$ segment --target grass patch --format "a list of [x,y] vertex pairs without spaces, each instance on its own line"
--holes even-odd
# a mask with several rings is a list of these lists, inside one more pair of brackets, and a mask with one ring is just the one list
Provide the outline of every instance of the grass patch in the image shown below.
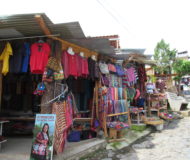
[[80,158],[79,160],[84,160],[89,159],[93,157],[95,157],[103,153],[103,150],[101,149],[99,149],[95,151],[86,155],[85,156]]

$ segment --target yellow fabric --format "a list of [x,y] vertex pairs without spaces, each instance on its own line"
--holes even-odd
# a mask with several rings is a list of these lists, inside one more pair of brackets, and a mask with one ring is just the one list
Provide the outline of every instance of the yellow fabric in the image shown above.
[[2,74],[5,75],[9,72],[9,56],[12,55],[13,55],[12,50],[12,48],[9,42],[8,42],[5,47],[1,55],[0,56],[0,61],[3,61]]

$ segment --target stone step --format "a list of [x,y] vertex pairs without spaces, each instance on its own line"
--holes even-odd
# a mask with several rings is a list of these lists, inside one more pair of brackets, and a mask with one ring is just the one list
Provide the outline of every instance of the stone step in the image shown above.
[[180,113],[183,115],[181,116],[188,117],[190,116],[190,109],[184,111],[180,111]]
[[106,144],[106,140],[104,139],[92,138],[94,139],[85,140],[78,142],[67,143],[65,149],[63,153],[53,157],[54,160],[77,160],[81,157],[82,157],[99,149],[104,148],[105,148]]

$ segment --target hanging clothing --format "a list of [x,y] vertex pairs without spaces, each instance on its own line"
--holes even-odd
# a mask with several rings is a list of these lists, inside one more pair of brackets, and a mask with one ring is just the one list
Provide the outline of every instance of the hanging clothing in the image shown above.
[[71,75],[75,77],[77,77],[77,70],[76,66],[77,60],[76,59],[76,55],[72,55],[68,53],[68,61],[69,65],[68,63],[69,67],[68,65],[69,71],[69,75]]
[[88,66],[88,62],[86,58],[82,57],[78,54],[76,54],[77,68],[78,77],[87,77],[89,74]]
[[24,53],[22,61],[22,65],[21,72],[26,73],[28,70],[29,61],[30,57],[30,47],[29,43],[24,43],[25,52]]
[[145,83],[147,80],[146,70],[145,69],[145,65],[141,64],[138,66],[138,72],[139,80],[140,84],[139,82],[140,87],[138,88],[140,88],[140,92],[143,94],[145,94],[146,89],[145,84]]
[[77,58],[76,54],[72,55],[70,54],[66,51],[65,50],[62,54],[62,59],[61,59],[64,71],[65,77],[66,78],[68,78],[68,76],[74,76],[75,78],[78,77],[77,68]]
[[3,62],[2,74],[5,76],[9,71],[9,56],[12,55],[13,55],[12,48],[9,42],[8,42],[5,47],[3,51],[0,56],[0,61],[4,61]]
[[69,70],[68,63],[68,54],[65,50],[62,54],[61,58],[61,62],[64,72],[64,77],[67,79],[69,75],[69,73],[68,68]]
[[60,103],[55,103],[57,102],[53,103],[52,110],[52,114],[56,114],[56,124],[54,138],[54,150],[55,150],[57,154],[63,152],[65,142],[66,138],[65,133],[66,135],[67,128],[66,115],[65,111],[66,107],[66,102]]
[[127,73],[129,82],[135,82],[136,79],[135,74],[135,69],[132,67],[131,67],[127,69]]
[[87,77],[89,74],[88,66],[88,62],[86,58],[82,58],[82,64],[81,62],[82,66],[82,75],[83,77]]
[[76,61],[77,65],[76,63],[77,67],[77,71],[78,77],[81,77],[82,75],[82,64],[81,66],[82,62],[82,57],[78,54],[76,54],[76,59],[77,63]]
[[128,76],[127,69],[124,68],[124,75],[122,77],[122,84],[123,88],[125,88],[129,86],[129,81]]
[[31,48],[30,65],[31,73],[36,74],[43,74],[45,68],[47,64],[49,55],[50,55],[50,47],[48,43],[35,43],[33,44],[32,44]]
[[21,42],[14,42],[12,43],[11,43],[13,51],[13,56],[11,56],[10,61],[10,73],[20,73],[22,68],[22,60],[24,56],[25,52],[25,48],[23,43]]
[[90,57],[88,59],[89,76],[89,78],[91,78],[93,80],[97,79],[98,77],[99,79],[99,68],[97,62]]

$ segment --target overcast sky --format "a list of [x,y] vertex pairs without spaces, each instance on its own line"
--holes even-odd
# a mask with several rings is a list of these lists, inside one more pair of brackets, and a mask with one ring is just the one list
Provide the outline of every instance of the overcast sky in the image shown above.
[[152,54],[157,42],[163,38],[166,42],[170,43],[171,49],[175,48],[179,51],[187,50],[190,52],[190,0],[27,0],[5,0],[1,1],[0,10],[0,15],[14,14],[44,12],[55,23],[62,23],[74,21],[79,21],[80,24],[86,36],[98,36],[118,34],[120,37],[120,43],[122,48],[147,48],[146,54]]

